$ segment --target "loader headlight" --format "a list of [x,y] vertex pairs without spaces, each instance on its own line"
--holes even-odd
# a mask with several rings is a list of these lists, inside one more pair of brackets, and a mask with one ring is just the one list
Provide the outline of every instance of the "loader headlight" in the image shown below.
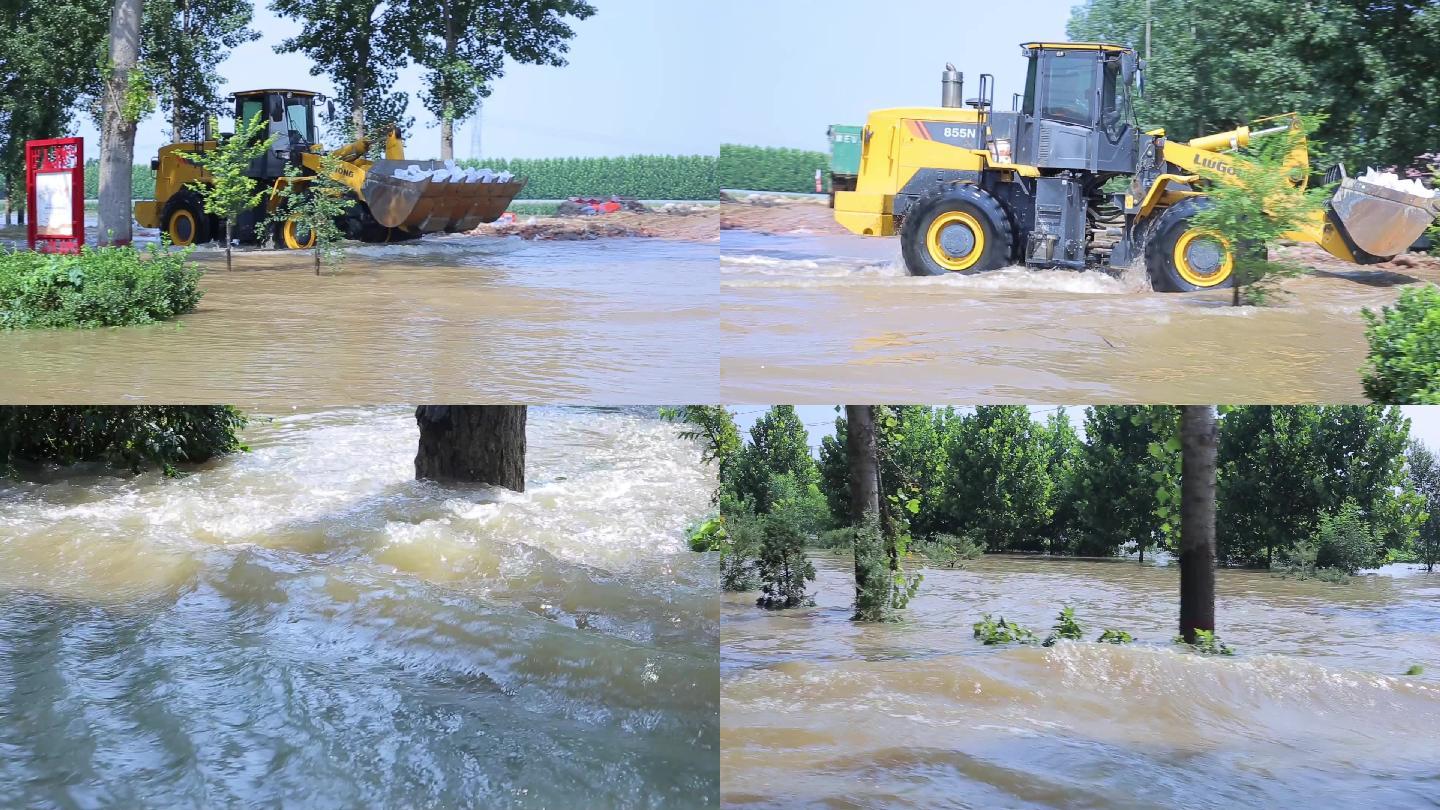
[[1012,163],[1012,158],[1011,143],[1009,139],[994,139],[991,143],[991,150],[993,162],[997,164],[1008,164]]

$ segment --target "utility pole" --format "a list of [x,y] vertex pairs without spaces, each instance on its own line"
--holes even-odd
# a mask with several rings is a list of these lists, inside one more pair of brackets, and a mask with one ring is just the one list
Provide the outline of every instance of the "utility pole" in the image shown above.
[[1151,58],[1151,16],[1152,0],[1146,0],[1145,42],[1145,58],[1147,65]]

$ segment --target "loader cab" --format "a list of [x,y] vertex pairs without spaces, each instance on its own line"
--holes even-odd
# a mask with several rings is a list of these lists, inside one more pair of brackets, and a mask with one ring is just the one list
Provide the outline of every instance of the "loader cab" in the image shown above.
[[1141,67],[1135,51],[1122,46],[1096,43],[1029,43],[1021,46],[1028,61],[1027,76],[1017,123],[1015,161],[1045,169],[1066,169],[1099,173],[1131,173],[1135,169],[1138,133],[1132,106],[1132,91]]
[[234,93],[231,97],[237,122],[248,121],[259,113],[267,123],[266,136],[274,136],[274,142],[266,154],[252,160],[248,175],[257,179],[270,180],[282,176],[287,166],[298,161],[298,156],[318,141],[316,103],[325,99],[318,94],[307,91],[288,89],[265,89]]

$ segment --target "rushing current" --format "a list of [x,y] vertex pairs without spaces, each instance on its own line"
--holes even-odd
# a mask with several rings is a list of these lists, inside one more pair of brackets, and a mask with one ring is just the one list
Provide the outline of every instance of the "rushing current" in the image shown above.
[[[725,806],[792,808],[1055,808],[1417,807],[1434,805],[1440,765],[1440,574],[1397,565],[1343,584],[1277,579],[1264,572],[1220,571],[1217,583],[1217,631],[1239,651],[1233,658],[1205,657],[1175,650],[1179,579],[1176,568],[1149,563],[988,556],[960,570],[928,569],[917,596],[897,624],[858,624],[850,621],[853,584],[849,558],[818,553],[817,606],[774,613],[753,607],[754,594],[726,595],[722,626],[722,790]],[[971,624],[989,611],[1044,635],[1066,605],[1086,628],[1086,642],[988,648],[973,638]],[[1129,631],[1137,643],[1123,646],[1093,643],[1104,627]],[[1415,663],[1427,669],[1420,677],[1402,675]]]
[[714,804],[718,794],[718,605],[714,559],[687,550],[686,529],[707,513],[715,475],[673,425],[636,410],[531,409],[526,493],[415,482],[412,463],[418,436],[410,409],[357,409],[291,413],[251,423],[248,452],[210,463],[178,480],[90,471],[0,483],[0,807],[288,807],[687,808]]
[[450,402],[708,402],[718,398],[718,357],[713,348],[718,340],[718,275],[713,244],[639,238],[580,241],[525,241],[509,238],[436,235],[397,245],[350,245],[344,270],[315,276],[310,251],[245,250],[234,253],[235,271],[226,273],[221,249],[208,245],[194,254],[208,271],[200,283],[204,296],[197,311],[167,323],[110,329],[0,332],[0,402],[19,404],[89,402],[225,402],[260,409],[274,402],[322,407],[337,403]]
[[1152,293],[1142,271],[1117,278],[1099,272],[1041,271],[1012,267],[982,274],[919,278],[906,275],[897,239],[836,234],[824,208],[806,216],[811,226],[775,236],[737,229],[723,231],[721,241],[722,399],[740,402],[834,401],[861,394],[866,401],[1053,401],[1116,402],[1251,401],[1281,403],[1364,402],[1360,373],[1367,354],[1362,310],[1392,303],[1404,287],[1419,280],[1439,280],[1432,271],[1397,272],[1330,263],[1315,275],[1284,280],[1270,306],[1231,308],[1229,290],[1183,294]]

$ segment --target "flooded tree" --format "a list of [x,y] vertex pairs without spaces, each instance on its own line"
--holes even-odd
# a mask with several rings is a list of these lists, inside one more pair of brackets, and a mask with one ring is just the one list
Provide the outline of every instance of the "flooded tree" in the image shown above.
[[1435,564],[1440,561],[1440,460],[1425,444],[1414,440],[1409,447],[1407,460],[1410,479],[1415,490],[1425,501],[1426,519],[1420,524],[1414,545],[1417,560],[1424,565],[1427,572],[1433,571]]
[[416,418],[420,433],[415,469],[417,478],[451,482],[469,482],[495,485],[524,492],[527,406],[467,405],[430,405],[417,407]]
[[143,0],[116,0],[112,10],[109,34],[109,60],[106,67],[103,91],[99,182],[98,237],[101,244],[127,245],[132,241],[132,182],[136,129],[149,104],[149,91],[142,72],[137,70],[140,51],[140,35]]
[[239,436],[247,418],[232,406],[0,406],[0,473],[24,464],[48,464],[69,465],[84,462],[101,462],[117,468],[138,472],[148,468],[158,468],[168,475],[177,474],[176,464],[203,462],[215,457],[246,449]]
[[1187,643],[1195,644],[1197,631],[1214,632],[1214,613],[1216,545],[1216,461],[1219,438],[1215,406],[1182,406],[1180,436],[1182,456],[1180,549],[1180,634]]
[[890,569],[884,534],[881,528],[879,466],[873,406],[846,405],[846,454],[849,468],[850,508],[850,522],[854,533],[855,619],[865,621],[882,620],[888,612],[890,589]]

